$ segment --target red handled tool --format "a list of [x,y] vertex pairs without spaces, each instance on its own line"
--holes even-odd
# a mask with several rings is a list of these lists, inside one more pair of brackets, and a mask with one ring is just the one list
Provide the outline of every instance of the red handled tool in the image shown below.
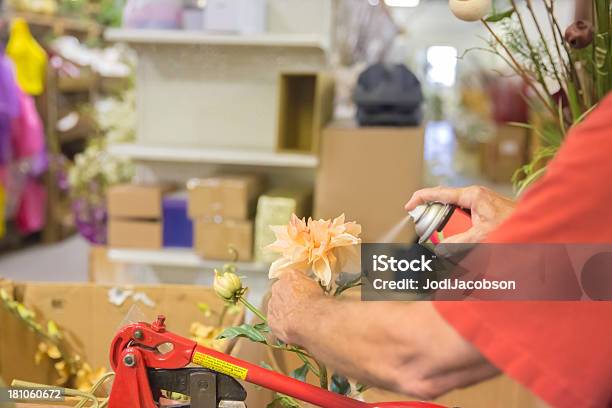
[[[120,330],[113,340],[110,352],[111,365],[116,374],[109,400],[109,408],[158,408],[162,391],[177,392],[191,397],[190,402],[182,406],[194,408],[232,408],[245,407],[246,392],[236,379],[243,380],[324,408],[444,408],[438,405],[422,402],[399,402],[367,403],[349,398],[320,388],[199,345],[195,342],[165,330],[165,317],[160,316],[151,324],[141,322],[127,325]],[[198,368],[186,368],[192,363]]]

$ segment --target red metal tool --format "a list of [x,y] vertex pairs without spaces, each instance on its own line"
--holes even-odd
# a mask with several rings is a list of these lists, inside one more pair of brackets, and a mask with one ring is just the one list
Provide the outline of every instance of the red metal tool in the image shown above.
[[[195,342],[165,330],[165,317],[160,316],[151,324],[142,322],[128,325],[122,328],[113,340],[110,352],[111,365],[116,374],[109,401],[109,408],[159,408],[156,399],[159,395],[151,390],[150,381],[153,373],[180,371],[171,369],[182,369],[191,364],[203,367],[210,373],[218,373],[224,377],[231,376],[324,408],[444,408],[438,405],[422,402],[399,402],[367,403],[336,394],[309,384],[199,345]],[[185,388],[185,378],[178,378],[164,383],[174,382],[173,386]],[[198,384],[207,386],[207,382],[200,380]]]

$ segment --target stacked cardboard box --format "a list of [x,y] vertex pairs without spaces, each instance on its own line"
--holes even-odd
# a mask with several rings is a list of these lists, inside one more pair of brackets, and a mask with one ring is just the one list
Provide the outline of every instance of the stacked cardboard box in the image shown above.
[[257,212],[255,220],[255,259],[260,262],[269,263],[273,262],[279,254],[269,253],[262,249],[276,240],[270,225],[284,225],[288,223],[292,214],[296,214],[299,217],[310,215],[311,211],[312,193],[312,189],[304,189],[275,189],[268,191],[263,195],[259,197],[257,205]]
[[321,142],[320,164],[317,172],[315,192],[314,213],[316,218],[332,218],[344,213],[348,220],[355,220],[363,226],[362,236],[363,242],[410,242],[415,237],[413,224],[409,223],[391,236],[388,235],[406,216],[403,206],[415,191],[422,187],[424,136],[424,129],[420,127],[357,127],[353,122],[335,122],[324,129]]
[[138,185],[126,184],[115,186],[110,188],[107,195],[107,208],[109,217],[108,228],[108,243],[110,247],[127,248],[158,249],[162,247],[162,195],[172,188],[167,185]]
[[256,200],[262,190],[262,183],[259,177],[252,175],[233,175],[190,180],[187,185],[189,193],[188,204],[188,213],[194,223],[194,249],[197,254],[207,259],[232,260],[237,252],[239,261],[251,261],[253,249],[253,218]]
[[526,164],[529,153],[528,136],[528,131],[523,128],[504,124],[498,125],[496,135],[490,140],[481,144],[480,155],[481,172],[490,180],[496,182],[510,182],[515,172],[522,166]]

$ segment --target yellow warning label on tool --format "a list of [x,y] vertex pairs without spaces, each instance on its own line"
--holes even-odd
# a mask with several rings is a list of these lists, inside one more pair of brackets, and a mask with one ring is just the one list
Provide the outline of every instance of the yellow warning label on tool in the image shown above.
[[223,374],[224,374],[243,380],[247,378],[248,369],[238,366],[206,354],[196,351],[193,356],[192,361],[195,364]]

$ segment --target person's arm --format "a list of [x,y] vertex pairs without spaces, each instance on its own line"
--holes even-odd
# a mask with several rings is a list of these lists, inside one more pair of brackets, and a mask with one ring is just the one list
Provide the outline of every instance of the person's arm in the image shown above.
[[323,296],[317,284],[297,271],[287,270],[273,286],[268,315],[269,323],[274,333],[283,341],[303,346],[317,358],[342,374],[366,384],[380,387],[424,399],[434,398],[455,388],[469,385],[495,375],[499,371],[486,361],[477,350],[454,331],[438,314],[429,302],[376,302],[342,301]]

